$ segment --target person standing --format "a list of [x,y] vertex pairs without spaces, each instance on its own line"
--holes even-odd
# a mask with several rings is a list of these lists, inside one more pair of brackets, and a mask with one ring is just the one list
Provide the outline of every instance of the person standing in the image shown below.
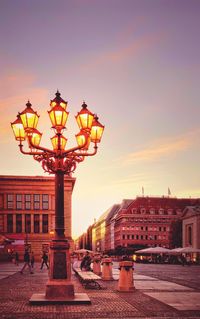
[[26,248],[24,255],[24,264],[20,272],[22,275],[23,273],[23,272],[27,266],[29,268],[30,274],[33,274],[30,263],[30,255],[28,250]]
[[32,250],[31,255],[30,262],[32,271],[33,271],[34,267],[35,260],[34,253]]
[[40,269],[43,269],[43,265],[45,264],[47,268],[48,269],[49,269],[48,262],[48,256],[46,252],[43,252],[42,259],[42,261]]

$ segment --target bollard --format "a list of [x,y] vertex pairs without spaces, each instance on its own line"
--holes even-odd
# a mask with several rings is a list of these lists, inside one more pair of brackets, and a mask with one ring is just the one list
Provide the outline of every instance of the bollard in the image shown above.
[[113,280],[112,271],[112,259],[110,258],[103,258],[102,261],[102,280]]
[[93,271],[96,275],[100,275],[101,273],[101,257],[98,253],[98,255],[95,255],[93,261]]
[[121,261],[119,264],[120,273],[119,277],[118,286],[117,290],[120,291],[129,292],[135,290],[133,278],[133,262],[131,261]]

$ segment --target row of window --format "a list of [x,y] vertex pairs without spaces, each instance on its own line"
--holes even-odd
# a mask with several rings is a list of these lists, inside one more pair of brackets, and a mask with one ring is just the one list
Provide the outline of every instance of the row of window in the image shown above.
[[[23,223],[22,214],[16,214],[16,233],[22,233],[23,226],[25,230],[25,233],[31,233],[31,214],[25,214],[24,223],[25,224],[23,225],[21,224]],[[48,214],[42,214],[42,228],[40,231],[40,215],[38,214],[34,214],[33,217],[33,232],[36,233],[40,233],[42,230],[42,233],[48,233]],[[7,232],[9,233],[13,233],[14,231],[14,221],[13,214],[8,214],[7,217]]]
[[[42,205],[42,209],[46,210],[49,209],[49,195],[47,194],[36,194],[30,195],[32,194],[27,194],[21,195],[23,194],[16,194],[14,197],[14,194],[7,194],[7,209],[13,209],[22,210],[20,209],[30,210],[32,205],[34,210],[38,210],[41,209],[41,203]],[[16,207],[14,207],[14,202],[16,205]],[[24,203],[24,208],[23,206]]]
[[163,226],[165,227],[158,226],[160,227],[152,226],[147,227],[149,226],[124,226],[123,225],[122,230],[135,230],[139,231],[138,230],[146,231],[150,230],[148,231],[169,231],[169,227],[167,227]]
[[156,236],[158,235],[127,235],[123,234],[122,237],[123,240],[153,240],[162,239],[166,239],[166,236],[164,235],[160,236],[162,235]]
[[159,209],[155,209],[151,208],[153,209],[139,208],[134,208],[130,211],[134,214],[142,213],[143,214],[155,214],[164,215],[162,214],[167,215],[174,215],[182,213],[180,209],[175,210],[173,209],[168,209],[166,210],[162,208]]

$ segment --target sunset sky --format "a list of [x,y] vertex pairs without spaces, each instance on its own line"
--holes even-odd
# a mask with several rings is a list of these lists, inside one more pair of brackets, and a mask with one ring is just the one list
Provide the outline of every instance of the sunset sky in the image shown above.
[[77,178],[73,195],[73,236],[79,235],[113,204],[141,195],[143,186],[145,195],[167,195],[169,187],[172,196],[183,197],[200,197],[200,17],[200,0],[35,0],[0,0],[0,146],[1,150],[0,165],[0,175],[44,175],[42,168],[31,156],[26,156],[20,153],[9,123],[14,121],[18,112],[23,110],[28,99],[40,115],[38,129],[43,132],[41,145],[50,147],[50,139],[53,135],[47,111],[52,98],[58,88],[63,98],[68,101],[69,121],[65,135],[69,140],[69,147],[76,144],[74,136],[79,131],[74,117],[80,109],[84,99],[89,109],[98,114],[100,122],[105,125],[105,131],[97,155],[89,158],[79,165],[73,176]]

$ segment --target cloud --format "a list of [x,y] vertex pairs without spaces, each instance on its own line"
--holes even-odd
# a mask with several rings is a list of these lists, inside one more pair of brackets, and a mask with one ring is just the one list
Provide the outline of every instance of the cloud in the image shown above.
[[164,157],[168,157],[179,152],[184,151],[191,147],[195,142],[196,139],[199,135],[199,129],[196,130],[181,136],[170,138],[172,139],[161,139],[155,142],[143,149],[139,151],[130,153],[127,155],[122,159],[121,158],[123,165],[128,165],[137,162],[150,161],[154,161]]
[[94,68],[100,66],[104,64],[114,64],[122,62],[130,58],[131,58],[135,57],[138,53],[145,50],[152,45],[160,40],[163,36],[160,32],[156,34],[150,34],[142,36],[133,41],[133,40],[127,44],[121,44],[123,43],[118,44],[118,45],[115,50],[112,50],[103,52],[92,59],[91,57],[91,62],[87,63],[81,67],[85,69]]
[[35,82],[35,75],[27,72],[19,71],[19,73],[16,69],[12,71],[14,72],[9,71],[5,73],[0,76],[0,117],[4,119],[0,123],[0,129],[1,143],[5,143],[9,138],[11,130],[10,126],[10,122],[14,121],[18,112],[23,110],[29,98],[33,106],[36,111],[38,109],[38,105],[44,105],[46,106],[48,94],[48,90],[42,88],[36,87]]

